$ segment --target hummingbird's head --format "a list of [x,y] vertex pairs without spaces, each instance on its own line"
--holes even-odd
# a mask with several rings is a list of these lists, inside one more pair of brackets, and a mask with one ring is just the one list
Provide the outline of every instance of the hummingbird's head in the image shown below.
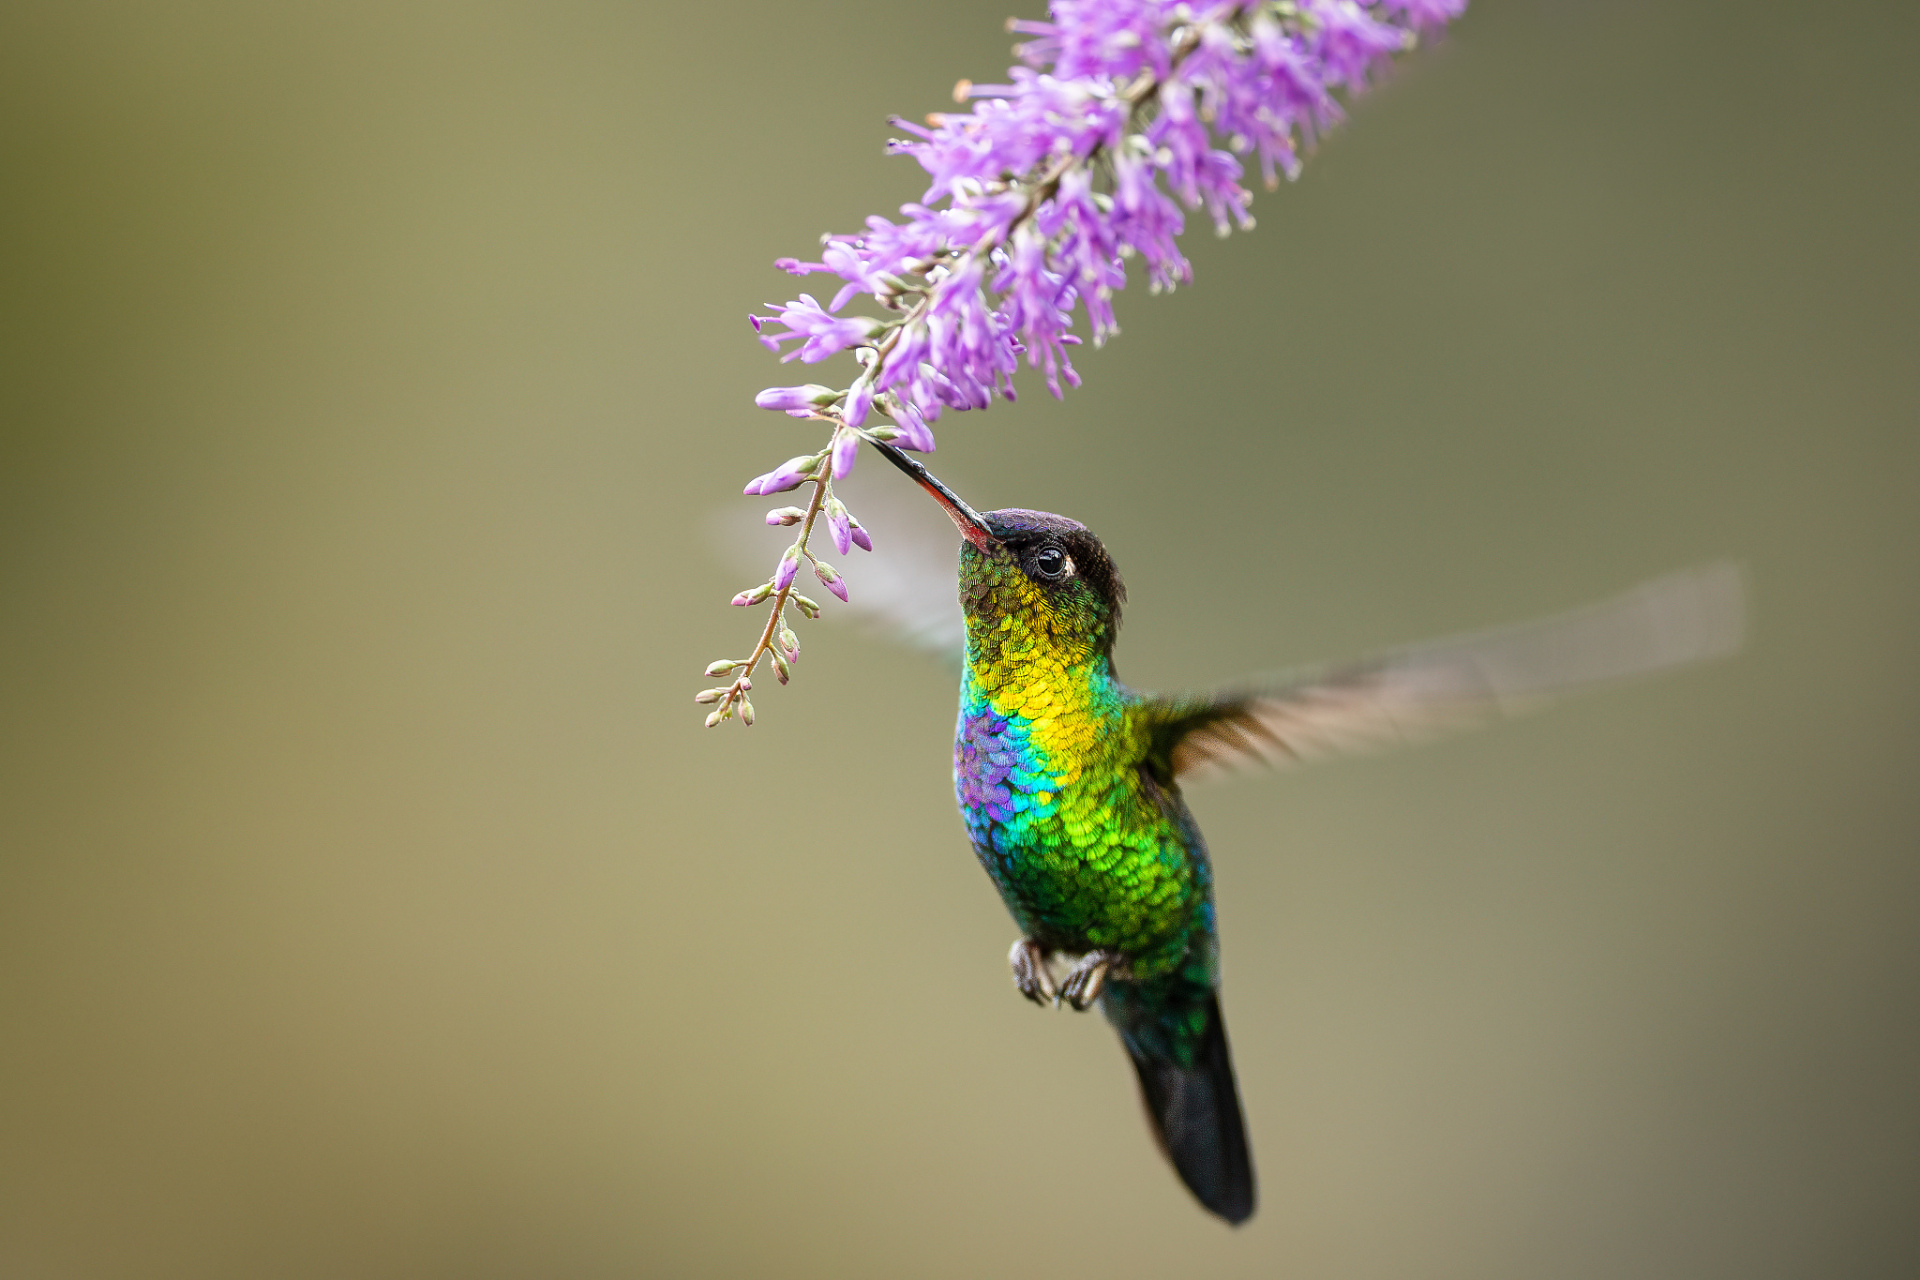
[[1109,655],[1118,631],[1126,588],[1100,540],[1080,522],[1050,513],[1020,509],[976,512],[913,460],[888,445],[878,445],[884,455],[923,487],[946,511],[963,538],[959,567],[959,596],[967,621],[970,648],[999,650],[1004,640],[1025,648],[1030,639],[1071,665],[1096,655]]
[[1015,621],[1005,629],[1043,636],[1070,653],[1110,653],[1119,627],[1125,589],[1117,569],[1098,537],[1077,521],[1050,513],[1020,509],[985,512],[979,520],[994,542],[986,545],[969,537],[960,550],[959,591],[971,635],[999,629],[1010,616]]

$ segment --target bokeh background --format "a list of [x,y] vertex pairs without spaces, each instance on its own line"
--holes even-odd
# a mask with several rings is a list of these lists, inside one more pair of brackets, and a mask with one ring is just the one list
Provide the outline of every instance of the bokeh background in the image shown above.
[[1142,687],[1186,686],[1560,609],[1712,556],[1743,559],[1755,594],[1752,645],[1739,657],[1440,746],[1195,793],[1217,860],[1232,1030],[1263,1188],[1262,1213],[1235,1233],[1197,1211],[1149,1144],[1125,1062],[1099,1018],[1036,1012],[1008,990],[1009,923],[965,847],[947,780],[953,685],[938,663],[853,630],[812,623],[796,684],[766,691],[754,730],[700,731],[699,669],[751,639],[710,513],[760,518],[738,485],[812,438],[749,400],[782,373],[750,339],[746,311],[793,288],[767,264],[919,193],[916,168],[881,156],[887,113],[941,110],[950,82],[1007,66],[1006,1],[666,4],[12,0],[0,15],[0,1277],[15,1278],[820,1276],[1903,1277],[1920,1273],[1920,249],[1919,13],[1884,3],[1478,0],[1447,42],[1420,55],[1230,241],[1194,234],[1195,288],[1122,298],[1123,339],[1082,359],[1084,390],[945,421],[937,464],[976,505],[1059,509],[1105,535],[1134,593],[1121,670]]

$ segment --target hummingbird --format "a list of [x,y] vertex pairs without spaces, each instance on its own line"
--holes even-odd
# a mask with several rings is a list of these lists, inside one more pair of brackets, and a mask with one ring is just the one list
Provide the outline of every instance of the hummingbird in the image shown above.
[[1131,1062],[1152,1133],[1181,1181],[1207,1211],[1236,1226],[1256,1211],[1256,1178],[1220,1000],[1220,952],[1209,854],[1182,787],[1202,776],[1398,742],[1516,711],[1577,687],[1724,654],[1739,644],[1741,605],[1739,571],[1719,564],[1650,582],[1616,600],[1546,621],[1410,648],[1212,693],[1166,696],[1134,691],[1118,680],[1113,654],[1127,591],[1100,538],[1077,520],[1030,509],[975,511],[918,463],[887,443],[871,443],[937,501],[959,532],[958,595],[965,622],[965,650],[953,753],[955,795],[973,850],[1020,931],[1008,955],[1014,988],[1037,1005],[1102,1010]]

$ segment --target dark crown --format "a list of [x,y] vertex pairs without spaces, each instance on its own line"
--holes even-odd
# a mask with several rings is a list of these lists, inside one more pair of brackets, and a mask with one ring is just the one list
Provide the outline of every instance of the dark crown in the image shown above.
[[1028,549],[1049,541],[1062,547],[1073,560],[1077,576],[1092,589],[1104,605],[1108,616],[1107,645],[1118,631],[1122,606],[1126,598],[1126,589],[1117,568],[1098,537],[1077,521],[1052,513],[1016,508],[982,512],[982,520],[1017,558]]

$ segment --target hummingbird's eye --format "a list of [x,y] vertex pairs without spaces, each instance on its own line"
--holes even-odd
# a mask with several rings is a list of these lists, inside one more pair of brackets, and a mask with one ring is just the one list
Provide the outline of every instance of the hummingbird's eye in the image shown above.
[[1057,579],[1064,573],[1069,563],[1064,552],[1056,547],[1045,547],[1036,553],[1031,564],[1039,575],[1049,579]]

